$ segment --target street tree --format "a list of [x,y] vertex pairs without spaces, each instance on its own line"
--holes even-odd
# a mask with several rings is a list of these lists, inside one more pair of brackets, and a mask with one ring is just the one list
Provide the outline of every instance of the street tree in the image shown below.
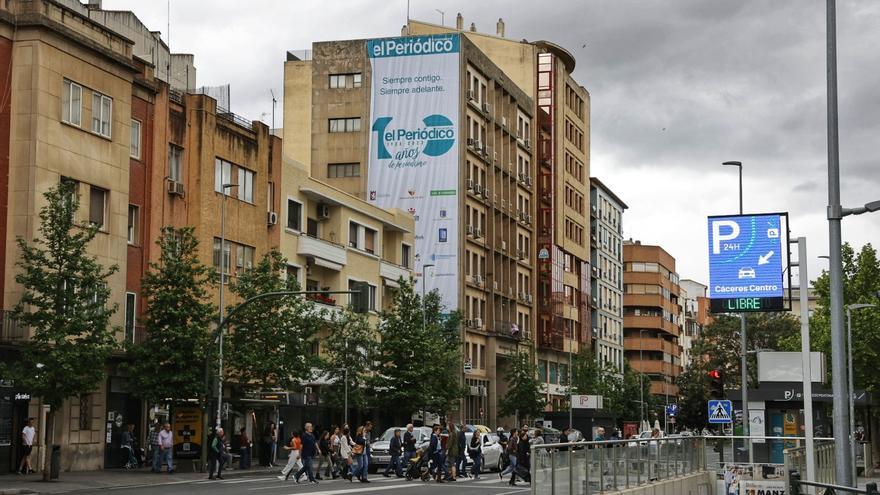
[[370,400],[373,396],[370,392],[370,380],[378,346],[376,330],[372,328],[365,314],[356,313],[348,306],[344,311],[333,315],[327,326],[327,336],[321,339],[322,354],[320,367],[330,384],[326,387],[323,396],[327,405],[332,408],[342,411],[345,405],[347,395],[349,409],[367,409],[380,404]]
[[679,388],[679,398],[678,402],[679,408],[677,419],[679,426],[701,429],[707,426],[707,402],[709,398],[709,388],[707,382],[707,368],[698,360],[694,360],[691,365],[687,368],[677,377],[676,382]]
[[146,333],[144,341],[130,346],[130,360],[126,366],[132,385],[133,392],[150,404],[206,398],[204,374],[206,353],[209,348],[209,330],[216,315],[216,310],[209,297],[208,289],[213,284],[214,270],[200,262],[198,256],[198,241],[192,227],[178,228],[167,226],[162,228],[156,243],[159,249],[159,261],[151,262],[142,282],[142,294],[146,309],[142,320]]
[[545,407],[546,403],[537,374],[537,368],[528,352],[522,351],[513,355],[505,377],[509,385],[506,395],[499,400],[498,407],[500,416],[514,416],[518,423],[527,418],[531,419],[540,416]]
[[[109,327],[110,318],[117,311],[117,305],[108,303],[111,293],[107,280],[118,270],[117,266],[103,267],[95,257],[86,253],[100,226],[88,222],[77,222],[76,216],[80,203],[75,182],[63,181],[43,194],[47,204],[40,209],[39,236],[30,241],[20,237],[16,239],[20,254],[15,279],[24,292],[13,310],[13,319],[30,329],[30,339],[23,344],[21,356],[15,364],[15,375],[18,382],[49,406],[44,446],[53,444],[55,417],[65,400],[75,397],[81,398],[98,389],[104,379],[106,362],[116,345],[114,335],[119,329]],[[46,463],[43,476],[48,481],[50,456],[45,455]]]
[[439,294],[436,290],[427,294],[424,300],[415,292],[413,281],[400,278],[390,309],[381,313],[378,329],[379,343],[372,384],[373,389],[381,394],[383,406],[394,414],[408,416],[415,411],[427,411],[441,414],[452,410],[464,393],[458,379],[462,368],[461,346],[459,334],[460,316],[457,312],[446,313]]
[[[230,328],[226,330],[225,352],[228,357],[226,371],[228,379],[242,388],[258,389],[276,387],[287,389],[294,388],[311,375],[312,368],[318,364],[317,357],[312,351],[312,345],[319,329],[325,324],[325,318],[308,299],[298,296],[283,296],[259,299],[240,308],[230,319]],[[229,289],[241,302],[260,294],[283,291],[299,291],[299,285],[294,277],[283,276],[287,262],[278,251],[273,249],[265,254],[252,269],[241,271]],[[227,313],[238,305],[234,304],[229,306]]]
[[571,390],[573,394],[601,395],[603,399],[603,410],[614,417],[623,420],[639,420],[641,411],[640,397],[644,398],[646,414],[656,408],[658,404],[654,397],[650,394],[650,379],[644,375],[641,380],[642,394],[639,393],[639,374],[626,364],[622,373],[616,368],[610,364],[600,365],[593,353],[584,347],[574,358],[572,364],[572,385]]

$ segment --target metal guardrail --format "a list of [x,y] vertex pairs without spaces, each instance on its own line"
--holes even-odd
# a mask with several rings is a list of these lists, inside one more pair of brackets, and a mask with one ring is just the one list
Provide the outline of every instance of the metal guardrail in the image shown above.
[[[813,481],[820,483],[833,484],[836,482],[834,453],[835,451],[833,440],[823,440],[815,442],[814,452],[816,480]],[[807,458],[805,445],[785,450],[785,471],[787,474],[792,472],[803,473],[807,472],[806,467]]]
[[796,472],[789,473],[790,485],[790,491],[791,495],[802,495],[805,493],[804,488],[809,487],[824,489],[824,491],[818,492],[824,495],[852,494],[880,495],[880,491],[878,491],[877,483],[868,483],[864,489],[842,486],[829,483],[811,482],[800,480],[800,475]]
[[676,477],[705,471],[705,440],[700,437],[665,437],[667,438],[599,441],[531,445],[530,474],[532,495],[581,494],[599,494],[615,492]]

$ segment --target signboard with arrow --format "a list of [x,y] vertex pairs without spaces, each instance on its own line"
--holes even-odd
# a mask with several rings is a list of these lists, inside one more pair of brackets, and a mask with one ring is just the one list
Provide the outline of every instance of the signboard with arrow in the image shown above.
[[708,228],[710,275],[709,294],[712,312],[728,312],[777,311],[787,310],[786,286],[783,282],[788,262],[788,229],[787,214],[783,213],[742,215],[708,217]]

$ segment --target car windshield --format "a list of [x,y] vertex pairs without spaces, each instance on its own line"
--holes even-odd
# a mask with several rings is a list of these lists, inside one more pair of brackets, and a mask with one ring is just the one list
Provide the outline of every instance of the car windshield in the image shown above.
[[[401,434],[401,440],[406,432],[406,427],[393,427],[386,430],[379,439],[379,441],[390,441],[394,435],[394,431],[399,429]],[[430,428],[420,427],[414,427],[413,433],[416,437],[418,442],[423,441],[430,436]]]
[[399,427],[394,427],[386,430],[380,438],[379,441],[389,441],[393,438],[395,430],[401,430],[401,437],[406,430],[405,428]]

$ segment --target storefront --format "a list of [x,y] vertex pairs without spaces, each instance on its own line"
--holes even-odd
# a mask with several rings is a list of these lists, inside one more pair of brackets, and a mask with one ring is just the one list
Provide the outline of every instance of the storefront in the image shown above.
[[[143,421],[142,401],[134,396],[129,390],[129,382],[127,378],[118,376],[109,376],[107,383],[107,402],[105,422],[105,451],[104,468],[118,468],[124,465],[128,457],[127,453],[122,450],[122,435],[126,430],[128,424],[134,424],[134,439],[148,438],[144,431],[145,425]],[[144,445],[136,445],[135,447],[144,447]]]
[[13,382],[0,380],[0,474],[6,474],[17,470],[21,457],[21,431],[27,423],[28,410],[31,394],[15,387]]

